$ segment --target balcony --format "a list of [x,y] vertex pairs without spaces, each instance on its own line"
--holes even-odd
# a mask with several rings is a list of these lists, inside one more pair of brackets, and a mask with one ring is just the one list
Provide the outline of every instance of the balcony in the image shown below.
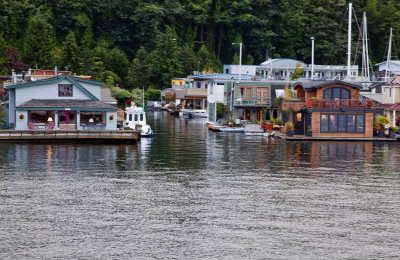
[[370,99],[363,100],[351,99],[330,100],[316,100],[308,99],[307,102],[307,107],[310,108],[367,108],[371,109],[374,108],[374,101]]
[[238,97],[240,98],[235,98],[233,104],[234,102],[234,106],[238,106],[249,107],[249,106],[254,107],[267,107],[270,103],[270,98],[268,97]]

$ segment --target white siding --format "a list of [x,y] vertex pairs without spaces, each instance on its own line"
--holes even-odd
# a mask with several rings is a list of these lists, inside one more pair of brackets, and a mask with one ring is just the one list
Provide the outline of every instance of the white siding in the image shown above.
[[[73,85],[73,97],[58,97],[58,84],[73,84],[66,80],[60,81],[62,82],[43,85],[26,87],[16,88],[16,106],[17,106],[32,99],[58,99],[63,100],[70,99],[87,100],[91,99],[82,91],[77,87]],[[100,86],[94,85],[99,89],[98,94],[100,98]]]
[[[16,120],[15,129],[18,130],[29,130],[28,123],[28,111],[18,111],[17,109],[16,114]],[[22,113],[24,115],[24,119],[20,119],[19,117]]]
[[101,86],[87,83],[77,82],[81,85],[86,89],[93,95],[99,99],[100,101],[101,97]]
[[[117,128],[117,113],[115,112],[107,112],[106,115],[106,126],[105,130],[116,130]],[[111,121],[109,118],[112,114],[114,117],[113,121],[112,119]]]

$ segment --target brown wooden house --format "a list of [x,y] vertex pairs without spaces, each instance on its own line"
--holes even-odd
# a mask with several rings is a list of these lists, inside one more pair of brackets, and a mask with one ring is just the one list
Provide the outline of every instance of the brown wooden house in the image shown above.
[[311,135],[314,137],[349,137],[358,138],[373,137],[373,126],[374,116],[378,109],[375,108],[373,100],[368,99],[360,100],[360,90],[363,85],[356,83],[350,83],[342,81],[313,81],[309,82],[297,82],[294,87],[297,97],[283,100],[282,105],[282,110],[288,113],[289,121],[292,121],[295,127],[295,134],[304,135]]

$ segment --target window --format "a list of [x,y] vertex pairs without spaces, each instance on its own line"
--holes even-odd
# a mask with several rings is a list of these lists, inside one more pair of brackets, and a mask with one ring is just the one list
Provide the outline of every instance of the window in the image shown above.
[[351,99],[351,95],[350,90],[342,87],[331,87],[323,91],[323,99]]
[[48,123],[48,121],[50,117],[53,121],[55,120],[54,111],[28,111],[28,121],[34,123]]
[[213,95],[213,92],[214,86],[212,83],[210,86],[210,94]]
[[240,87],[239,89],[239,93],[240,97],[243,97],[252,98],[252,87]]
[[58,87],[58,96],[63,97],[72,97],[73,95],[73,85],[71,84],[59,84]]
[[322,133],[326,132],[333,133],[365,133],[365,116],[362,114],[322,114],[320,122],[320,132]]
[[257,103],[260,104],[267,104],[268,102],[268,88],[266,87],[258,87],[257,89],[256,87]]
[[106,124],[105,120],[106,118],[106,114],[105,112],[95,111],[81,111],[80,114],[80,124],[83,125],[104,125]]

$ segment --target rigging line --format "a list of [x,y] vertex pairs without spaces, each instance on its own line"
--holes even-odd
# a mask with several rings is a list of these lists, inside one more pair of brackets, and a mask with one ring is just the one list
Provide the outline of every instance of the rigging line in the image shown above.
[[394,36],[392,39],[393,49],[396,54],[396,56],[391,55],[393,56],[391,57],[394,57],[398,59],[399,58],[397,50],[395,43]]
[[[352,8],[352,14],[354,15],[356,23],[359,33],[359,38],[360,40],[360,36],[362,35],[362,32],[359,25],[358,20],[356,15],[355,10],[356,9]],[[355,62],[357,58],[356,58],[358,54],[358,52],[357,54],[360,42],[358,40],[357,45],[356,52],[354,54],[354,64]]]

